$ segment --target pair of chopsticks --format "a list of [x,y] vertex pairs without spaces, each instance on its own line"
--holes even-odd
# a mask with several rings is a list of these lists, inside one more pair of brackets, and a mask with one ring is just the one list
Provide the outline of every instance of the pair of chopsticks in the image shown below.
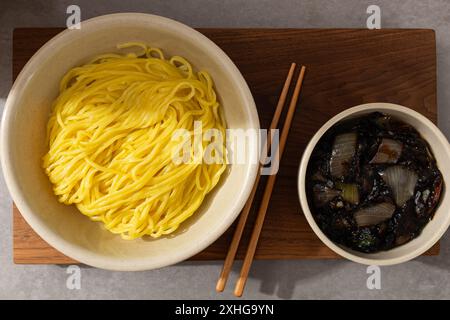
[[[276,173],[269,176],[264,192],[262,202],[259,209],[254,227],[241,270],[240,275],[235,287],[234,294],[239,297],[242,295],[248,276],[254,256],[259,238],[263,225],[269,203],[276,178]],[[216,287],[216,292],[222,292],[224,289],[235,258],[236,254],[244,229],[256,192],[260,178],[262,164],[261,164],[252,190],[241,214],[220,275]],[[289,106],[285,122],[282,131],[278,148],[280,161],[283,153],[297,103],[305,72],[305,67],[302,66],[297,80]],[[273,139],[273,131],[278,127],[278,123],[285,104],[290,85],[296,68],[296,64],[292,63],[286,79],[271,123],[269,132],[267,137],[266,150],[269,150]],[[271,150],[271,154],[274,155],[276,150]]]

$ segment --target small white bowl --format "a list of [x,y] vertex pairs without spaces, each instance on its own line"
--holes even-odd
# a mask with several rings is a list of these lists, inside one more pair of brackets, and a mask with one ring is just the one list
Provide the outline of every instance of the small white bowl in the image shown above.
[[6,183],[13,199],[27,222],[48,243],[66,255],[83,263],[96,267],[114,270],[146,270],[170,265],[191,257],[211,244],[232,224],[244,205],[252,188],[258,167],[258,139],[248,146],[248,162],[244,164],[231,164],[227,173],[199,210],[177,230],[176,234],[154,240],[143,239],[126,241],[102,228],[100,223],[93,222],[78,212],[74,206],[67,206],[59,203],[54,195],[48,178],[41,167],[41,158],[46,152],[46,126],[52,102],[57,96],[59,83],[63,75],[71,68],[84,63],[99,54],[117,51],[116,45],[124,42],[141,41],[162,49],[167,56],[178,55],[185,57],[198,70],[207,70],[214,80],[219,100],[223,106],[228,128],[259,129],[259,121],[255,104],[247,84],[239,71],[226,54],[210,40],[192,28],[170,19],[148,14],[126,13],[102,16],[82,22],[80,30],[65,30],[46,43],[28,62],[13,85],[7,100],[3,116],[0,145],[1,161]]
[[[450,224],[450,195],[446,190],[445,183],[450,183],[450,146],[446,138],[436,126],[428,119],[414,110],[398,105],[386,103],[370,103],[353,107],[338,114],[325,123],[312,138],[306,148],[301,160],[298,176],[298,189],[301,206],[305,216],[312,229],[321,240],[325,244],[336,253],[352,261],[368,265],[390,265],[402,263],[415,258],[431,248],[441,237],[445,232]],[[373,253],[362,253],[332,242],[320,229],[311,213],[308,204],[305,187],[307,166],[311,155],[316,145],[325,132],[341,120],[360,116],[376,111],[391,115],[413,126],[429,144],[436,159],[439,168],[442,173],[444,181],[444,186],[440,202],[433,218],[425,227],[418,237],[403,245],[390,250]]]

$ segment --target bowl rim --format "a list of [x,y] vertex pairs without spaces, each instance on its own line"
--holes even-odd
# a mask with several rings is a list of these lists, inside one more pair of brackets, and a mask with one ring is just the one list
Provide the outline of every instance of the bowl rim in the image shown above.
[[[22,88],[26,87],[34,71],[39,65],[39,61],[55,48],[73,37],[71,33],[79,30],[65,29],[46,42],[30,59],[25,65],[13,83],[6,101],[2,118],[0,132],[0,155],[1,165],[6,184],[12,199],[26,221],[39,236],[57,250],[79,262],[95,267],[109,270],[122,271],[139,271],[155,269],[178,263],[187,259],[202,251],[216,240],[230,227],[241,211],[252,189],[259,166],[259,148],[255,147],[249,155],[249,162],[240,197],[233,203],[229,215],[216,228],[205,233],[205,237],[187,250],[179,252],[153,260],[148,257],[146,260],[128,262],[124,259],[111,259],[78,246],[60,237],[43,222],[33,211],[22,194],[21,187],[15,179],[14,166],[9,155],[12,126],[10,120],[13,115],[13,110]],[[235,82],[238,93],[245,103],[251,127],[257,130],[260,126],[256,105],[250,90],[243,76],[232,60],[211,40],[196,30],[182,23],[169,18],[151,14],[130,12],[101,15],[81,22],[81,28],[90,27],[92,31],[97,26],[103,26],[112,21],[136,22],[162,26],[171,30],[181,33],[205,48],[217,58],[223,65],[227,67],[230,78]],[[256,135],[257,147],[261,139]]]
[[311,155],[316,145],[322,136],[334,125],[338,122],[354,114],[362,111],[367,112],[372,112],[376,111],[389,113],[394,110],[412,117],[429,127],[437,140],[444,146],[443,151],[450,160],[450,144],[438,127],[427,118],[416,111],[401,105],[381,102],[375,102],[358,105],[347,109],[339,113],[326,122],[313,136],[306,147],[301,159],[298,172],[297,189],[302,210],[310,226],[314,232],[325,245],[339,255],[347,259],[361,264],[370,265],[392,265],[402,263],[413,259],[419,256],[428,250],[439,240],[449,227],[450,223],[450,214],[447,214],[446,223],[439,226],[433,236],[416,249],[397,257],[378,259],[358,256],[352,253],[350,248],[345,249],[341,246],[330,240],[322,231],[317,224],[309,208],[307,200],[305,187],[307,166]]

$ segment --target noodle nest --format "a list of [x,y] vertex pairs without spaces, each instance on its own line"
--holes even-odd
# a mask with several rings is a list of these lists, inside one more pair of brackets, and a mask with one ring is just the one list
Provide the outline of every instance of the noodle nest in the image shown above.
[[[71,69],[61,80],[59,95],[53,104],[47,128],[48,153],[43,157],[43,166],[53,186],[53,190],[59,201],[67,205],[75,204],[79,211],[94,221],[101,221],[107,230],[120,235],[124,239],[135,239],[147,235],[155,238],[172,233],[199,208],[208,193],[215,187],[226,168],[225,153],[225,121],[209,74],[205,71],[195,72],[189,62],[177,55],[166,59],[162,51],[140,43],[126,43],[118,48],[139,51],[134,53],[104,54],[81,66]],[[215,143],[224,148],[216,152],[223,161],[208,163],[199,160],[193,147],[185,162],[174,161],[174,156],[180,149],[180,140],[173,138],[176,131],[181,128],[187,137],[183,143],[193,143],[196,132],[195,123],[200,123],[202,132],[212,128],[221,134],[222,140],[216,137]],[[209,142],[201,140],[200,157],[204,154]]]

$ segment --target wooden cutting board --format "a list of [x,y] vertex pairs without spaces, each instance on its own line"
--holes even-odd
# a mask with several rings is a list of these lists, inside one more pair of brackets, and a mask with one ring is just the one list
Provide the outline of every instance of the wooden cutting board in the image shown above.
[[[435,34],[433,30],[413,29],[391,30],[322,29],[198,29],[223,49],[237,65],[248,83],[256,102],[262,127],[267,128],[271,120],[281,87],[291,62],[307,65],[307,73],[301,95],[299,108],[295,116],[256,254],[257,259],[337,258],[335,254],[318,239],[308,225],[301,211],[297,194],[297,170],[302,153],[308,141],[320,126],[333,116],[346,108],[363,103],[376,102],[389,102],[405,105],[421,113],[436,123],[437,119],[436,92],[436,57]],[[14,262],[19,263],[63,264],[76,262],[52,248],[33,231],[14,206],[13,230],[14,234]],[[13,43],[13,71],[14,79],[34,52],[53,36],[63,29],[54,28],[29,28],[14,30]],[[233,226],[211,246],[191,259],[197,260],[224,259],[235,226]],[[238,257],[243,257],[253,225],[255,209],[245,231]],[[439,249],[438,243],[425,254],[438,255]],[[259,203],[262,190],[259,190],[255,204]]]

